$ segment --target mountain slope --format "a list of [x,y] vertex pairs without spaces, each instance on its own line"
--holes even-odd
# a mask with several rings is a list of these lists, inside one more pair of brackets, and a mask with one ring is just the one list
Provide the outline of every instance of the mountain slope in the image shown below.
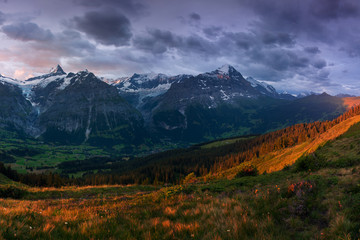
[[249,134],[256,119],[253,119],[253,114],[261,108],[273,103],[282,101],[271,86],[252,80],[247,81],[236,69],[228,65],[226,65],[214,71],[194,76],[187,77],[173,83],[167,92],[154,98],[148,100],[140,109],[144,116],[147,125],[157,133],[165,137],[169,137],[177,141],[185,141],[200,142],[206,140],[233,135]]
[[331,140],[333,140],[340,136],[346,132],[355,124],[360,122],[360,116],[358,115],[344,121],[336,125],[324,133],[318,136],[312,141],[307,141],[298,145],[278,151],[275,151],[264,156],[261,156],[250,161],[253,165],[257,167],[260,173],[278,171],[282,169],[286,166],[292,165],[298,159],[303,155],[307,155],[312,153],[318,149],[318,148],[326,143]]
[[0,77],[0,100],[2,100],[0,104],[0,120],[2,127],[22,131],[33,137],[39,137],[45,141],[69,144],[80,144],[86,142],[95,145],[109,146],[118,145],[123,148],[123,144],[128,145],[142,143],[146,132],[143,127],[143,120],[140,113],[120,96],[116,87],[108,85],[87,71],[66,74],[58,64],[50,73],[28,79],[23,82],[4,77]]
[[130,183],[146,181],[152,182],[156,180],[159,181],[175,183],[178,179],[192,172],[197,176],[201,176],[208,179],[222,177],[234,177],[244,162],[251,164],[258,168],[261,172],[268,172],[280,170],[286,166],[294,163],[298,158],[306,153],[311,153],[326,142],[339,136],[343,133],[348,130],[351,125],[360,121],[360,105],[331,121],[317,122],[306,124],[299,124],[283,129],[257,136],[245,136],[229,142],[218,147],[208,148],[197,145],[187,149],[178,149],[151,155],[126,161],[112,160],[113,164],[110,165],[106,164],[109,160],[102,162],[89,159],[82,162],[69,162],[65,164],[60,164],[58,168],[67,173],[73,173],[82,169],[86,169],[90,170],[97,169],[107,170],[116,175],[118,179],[124,183]]
[[34,114],[31,104],[22,94],[21,89],[15,85],[4,82],[3,83],[0,78],[0,127],[4,129],[25,133],[23,132],[31,133],[33,129],[32,125]]
[[151,98],[161,95],[168,91],[172,84],[182,80],[190,75],[185,75],[169,76],[162,74],[149,73],[151,74],[135,74],[131,77],[119,79],[119,80],[111,83],[111,85],[115,86],[119,89],[120,95],[126,99],[130,103],[134,106],[139,109]]
[[122,98],[119,95],[116,88],[108,85],[96,78],[94,74],[85,71],[74,74],[70,74],[66,77],[69,82],[66,88],[50,93],[44,107],[45,110],[40,114],[40,125],[45,128],[43,135],[44,139],[51,141],[55,141],[75,143],[80,143],[87,141],[93,144],[108,145],[112,145],[126,142],[129,143],[139,143],[144,135],[143,123],[141,115]]
[[274,104],[262,109],[258,113],[261,120],[261,124],[255,127],[254,131],[258,133],[267,132],[265,131],[279,129],[299,123],[307,123],[317,121],[331,120],[337,117],[343,113],[348,109],[344,104],[343,99],[331,96],[325,93],[318,95],[313,95],[290,101],[283,101],[282,104]]
[[143,114],[146,124],[154,133],[162,138],[169,138],[173,141],[188,142],[192,143],[233,136],[264,133],[270,130],[280,129],[297,123],[331,119],[340,115],[346,110],[341,99],[326,94],[312,95],[299,99],[289,99],[283,94],[279,94],[272,86],[258,81],[250,77],[246,79],[232,66],[226,65],[211,72],[185,78],[173,83],[167,92],[147,100],[139,109]]

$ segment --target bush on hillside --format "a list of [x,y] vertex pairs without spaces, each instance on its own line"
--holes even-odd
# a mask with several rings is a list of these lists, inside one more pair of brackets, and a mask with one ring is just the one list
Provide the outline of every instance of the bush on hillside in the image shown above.
[[247,162],[240,164],[240,169],[236,175],[235,177],[237,178],[241,177],[250,176],[257,176],[259,173],[257,168],[253,165]]
[[308,155],[304,155],[299,158],[295,163],[295,170],[296,172],[305,171],[316,171],[326,166],[326,161],[320,158],[313,153],[313,154]]
[[17,188],[13,186],[7,186],[9,187],[1,188],[0,189],[0,198],[4,198],[21,199],[26,193],[26,191],[22,189]]

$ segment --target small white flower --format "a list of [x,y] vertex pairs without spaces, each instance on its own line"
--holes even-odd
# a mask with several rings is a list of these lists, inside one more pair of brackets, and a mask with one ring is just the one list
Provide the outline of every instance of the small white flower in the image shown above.
[[69,224],[67,223],[69,222],[65,222],[65,225]]

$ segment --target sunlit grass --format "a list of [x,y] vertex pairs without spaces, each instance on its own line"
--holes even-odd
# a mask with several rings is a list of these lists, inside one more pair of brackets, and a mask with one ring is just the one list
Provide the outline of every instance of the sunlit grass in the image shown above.
[[[239,175],[238,172],[243,168],[244,164],[228,170],[198,178],[194,174],[190,174],[182,180],[180,185],[155,186],[135,185],[111,185],[78,187],[72,186],[57,188],[35,188],[15,183],[0,174],[0,190],[8,191],[7,197],[14,193],[18,199],[0,198],[0,239],[360,239],[360,168],[358,144],[360,127],[356,125],[343,136],[338,137],[360,118],[350,118],[340,126],[332,129],[312,142],[299,145],[281,152],[272,153],[253,163],[265,174],[254,176]],[[311,159],[304,158],[281,171],[277,171],[294,163],[300,154],[314,151],[314,162],[325,159],[324,164],[315,169],[308,168]]]
[[[165,187],[160,189],[149,186],[113,186],[46,188],[26,188],[29,194],[20,200],[8,199],[0,199],[0,237],[7,239],[105,239],[273,239],[335,239],[339,237],[351,236],[354,225],[347,216],[347,207],[344,201],[346,189],[360,182],[360,174],[353,174],[351,169],[323,169],[316,173],[292,173],[292,171],[284,171],[266,175],[208,182],[201,182]],[[304,207],[303,212],[295,210],[300,206]],[[296,189],[302,189],[300,194]],[[298,188],[293,186],[306,186]]]

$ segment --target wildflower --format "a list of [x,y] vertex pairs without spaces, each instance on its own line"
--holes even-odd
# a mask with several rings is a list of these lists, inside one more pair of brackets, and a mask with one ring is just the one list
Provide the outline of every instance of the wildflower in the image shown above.
[[67,223],[69,222],[65,222],[65,225],[69,224]]
[[227,232],[230,232],[230,229],[228,229]]
[[33,229],[31,225],[29,228],[31,231]]

